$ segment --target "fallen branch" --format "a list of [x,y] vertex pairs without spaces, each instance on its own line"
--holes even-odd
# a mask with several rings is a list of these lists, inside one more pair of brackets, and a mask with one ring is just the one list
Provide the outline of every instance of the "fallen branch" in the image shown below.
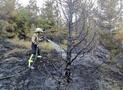
[[17,75],[11,75],[9,76],[0,78],[0,80],[8,79],[16,76]]
[[4,77],[0,78],[0,80],[2,80],[12,78],[20,75],[20,73],[24,71],[24,70],[28,70],[30,69],[25,69],[19,72],[18,73],[18,74],[16,74]]

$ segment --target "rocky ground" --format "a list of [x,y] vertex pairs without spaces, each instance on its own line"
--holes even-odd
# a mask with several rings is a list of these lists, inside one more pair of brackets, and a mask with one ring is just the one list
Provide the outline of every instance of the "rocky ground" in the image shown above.
[[114,64],[110,63],[111,61],[108,59],[110,58],[108,50],[104,49],[104,47],[100,46],[98,47],[93,55],[92,54],[88,54],[84,56],[73,62],[71,69],[72,75],[71,73],[72,80],[70,84],[65,84],[65,80],[62,76],[64,73],[64,61],[56,55],[52,55],[52,53],[48,54],[46,52],[42,52],[43,57],[39,63],[38,64],[38,69],[34,70],[30,70],[27,66],[27,58],[28,60],[30,54],[30,50],[20,46],[17,46],[7,41],[0,39],[0,90],[123,90],[123,78],[122,61],[123,61],[122,57],[117,57],[118,62]]

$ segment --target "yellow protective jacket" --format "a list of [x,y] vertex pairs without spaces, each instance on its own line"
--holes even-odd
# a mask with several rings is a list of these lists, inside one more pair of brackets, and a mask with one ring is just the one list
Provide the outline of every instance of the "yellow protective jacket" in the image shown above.
[[33,43],[37,45],[39,44],[39,42],[43,41],[43,35],[41,38],[40,35],[39,35],[35,33],[34,33],[31,40],[32,42]]

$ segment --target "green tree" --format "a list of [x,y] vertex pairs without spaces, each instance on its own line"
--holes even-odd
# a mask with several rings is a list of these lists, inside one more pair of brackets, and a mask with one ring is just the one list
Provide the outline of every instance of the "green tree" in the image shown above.
[[16,36],[17,34],[20,39],[26,39],[27,35],[30,31],[30,17],[28,11],[28,9],[24,7],[21,8],[17,10],[19,11],[17,11],[18,13],[17,12],[16,18],[14,22],[16,22],[16,34],[17,32]]
[[55,20],[54,16],[55,18],[54,8],[55,10],[54,5],[54,1],[53,0],[49,0],[45,2],[45,5],[43,9],[42,7],[41,13],[42,11],[41,16],[41,23],[40,23],[42,27],[43,25],[43,28],[50,29],[55,26]]
[[3,21],[1,22],[4,23],[4,25],[2,24],[2,28],[1,26],[2,30],[2,31],[5,35],[4,36],[6,35],[8,37],[12,37],[15,35],[13,33],[15,29],[14,26],[15,28],[15,23],[13,23],[12,19],[14,19],[15,11],[15,4],[16,0],[0,0],[1,4],[0,2],[0,19]]

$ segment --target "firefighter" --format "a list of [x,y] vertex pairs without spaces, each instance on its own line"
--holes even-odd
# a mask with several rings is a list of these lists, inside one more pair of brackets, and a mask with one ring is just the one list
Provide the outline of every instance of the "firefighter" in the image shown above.
[[36,29],[32,37],[31,41],[31,45],[32,53],[28,61],[28,67],[32,69],[34,69],[34,65],[33,67],[35,56],[36,58],[40,58],[43,56],[40,55],[40,51],[38,46],[39,42],[42,42],[43,40],[43,29],[40,28],[36,28]]

